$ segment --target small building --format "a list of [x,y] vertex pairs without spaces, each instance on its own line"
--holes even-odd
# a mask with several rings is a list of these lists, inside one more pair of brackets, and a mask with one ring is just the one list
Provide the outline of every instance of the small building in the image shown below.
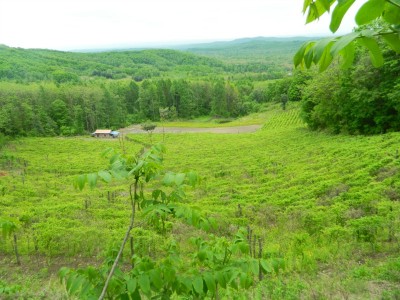
[[111,135],[112,130],[108,129],[97,129],[96,131],[91,134],[94,137],[110,137]]

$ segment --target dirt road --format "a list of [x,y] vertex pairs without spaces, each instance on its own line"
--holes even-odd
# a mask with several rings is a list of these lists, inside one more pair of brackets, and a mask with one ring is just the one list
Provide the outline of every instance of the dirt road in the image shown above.
[[[263,126],[261,125],[249,125],[247,126],[226,127],[206,128],[199,128],[177,127],[156,127],[153,132],[154,133],[213,133],[229,134],[244,133],[248,133],[255,132]],[[124,134],[131,133],[135,133],[139,134],[142,133],[146,133],[146,131],[142,130],[140,125],[136,125],[121,129],[119,131]]]

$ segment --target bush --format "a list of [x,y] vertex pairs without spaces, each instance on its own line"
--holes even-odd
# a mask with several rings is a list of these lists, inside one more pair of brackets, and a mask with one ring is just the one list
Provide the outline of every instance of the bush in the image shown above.
[[143,123],[141,126],[143,130],[147,131],[151,131],[155,129],[156,128],[156,124],[155,124],[151,122],[147,121],[148,122]]

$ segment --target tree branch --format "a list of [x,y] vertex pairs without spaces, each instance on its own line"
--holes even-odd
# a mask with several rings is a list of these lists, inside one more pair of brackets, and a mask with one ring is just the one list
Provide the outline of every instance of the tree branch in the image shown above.
[[[99,300],[103,300],[105,296],[109,283],[114,273],[120,259],[122,255],[124,247],[128,240],[131,231],[134,226],[135,214],[135,202],[137,199],[137,187],[139,178],[135,176],[135,181],[134,183],[130,185],[130,192],[131,208],[132,210],[130,222],[129,226],[126,232],[122,243],[116,258],[114,261],[113,265],[107,278],[101,294],[99,298]],[[132,185],[134,189],[134,192],[132,196],[132,193]]]

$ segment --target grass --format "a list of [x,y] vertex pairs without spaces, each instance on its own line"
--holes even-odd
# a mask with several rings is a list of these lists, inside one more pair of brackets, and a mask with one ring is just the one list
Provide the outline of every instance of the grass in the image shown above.
[[[207,128],[230,127],[238,126],[257,125],[262,125],[271,118],[275,117],[277,111],[279,111],[280,105],[275,103],[266,103],[261,112],[255,113],[237,118],[238,119],[220,118],[201,117],[191,120],[174,121],[162,122],[158,122],[156,126],[163,127],[161,126],[170,127],[198,128]],[[290,111],[298,111],[298,103],[289,103],[287,110]]]
[[[281,274],[263,282],[247,296],[251,298],[290,299],[310,298],[391,299],[399,296],[400,183],[399,133],[371,136],[328,135],[323,132],[310,132],[300,120],[296,105],[284,111],[277,106],[265,112],[238,120],[236,125],[263,121],[264,126],[257,133],[228,135],[204,133],[130,135],[132,142],[124,141],[129,152],[138,152],[144,143],[164,141],[167,148],[165,159],[166,169],[174,171],[194,170],[203,178],[197,189],[188,192],[189,198],[187,205],[219,221],[220,229],[213,234],[231,236],[239,226],[250,226],[264,242],[263,256],[284,258],[285,269]],[[40,269],[46,268],[50,271],[21,291],[35,295],[43,292],[41,285],[54,277],[54,265],[83,265],[100,261],[106,248],[123,235],[129,215],[126,183],[115,182],[109,185],[102,184],[99,189],[78,192],[72,188],[72,181],[76,175],[104,169],[108,163],[99,154],[107,147],[121,147],[117,139],[104,140],[79,138],[26,138],[14,142],[2,151],[3,165],[0,170],[8,175],[0,177],[1,205],[0,216],[20,221],[19,241],[24,265],[33,265],[37,256],[46,258],[40,264]],[[14,262],[10,239],[0,242],[4,264],[0,264],[0,280],[13,284],[22,284],[35,275],[16,270],[16,275],[9,275]],[[157,254],[157,245],[163,245],[163,238],[149,228],[134,232],[143,246],[138,252]],[[171,232],[180,243],[183,252],[190,250],[184,242],[196,233],[177,223]],[[197,120],[196,124],[209,124],[204,120]]]

